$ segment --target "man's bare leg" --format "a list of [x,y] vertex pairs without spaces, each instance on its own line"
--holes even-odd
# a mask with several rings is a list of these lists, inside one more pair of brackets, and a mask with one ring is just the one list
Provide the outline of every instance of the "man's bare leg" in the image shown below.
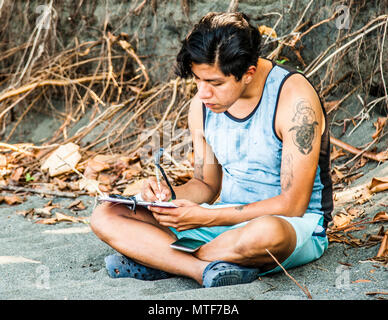
[[249,267],[260,268],[260,271],[267,271],[277,266],[277,264],[265,249],[267,249],[273,254],[280,263],[287,259],[293,251],[296,245],[296,234],[294,229],[290,223],[281,218],[273,216],[264,216],[253,220],[244,226],[239,228],[227,231],[203,246],[194,255],[202,260],[211,261],[220,260],[235,263]]
[[183,252],[170,248],[170,244],[177,239],[175,235],[167,228],[159,225],[152,215],[144,208],[138,208],[135,214],[125,206],[107,203],[103,203],[94,210],[91,220],[91,226],[94,233],[102,240],[117,251],[146,266],[165,271],[166,272],[189,277],[201,284],[203,271],[210,261],[204,261],[188,253]]

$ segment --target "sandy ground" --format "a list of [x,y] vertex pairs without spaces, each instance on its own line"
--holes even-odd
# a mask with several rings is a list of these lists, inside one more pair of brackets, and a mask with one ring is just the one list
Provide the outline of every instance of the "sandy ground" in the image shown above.
[[[86,196],[80,197],[87,209],[75,213],[66,208],[75,199],[65,198],[46,198],[36,195],[29,195],[22,204],[14,206],[0,205],[0,300],[140,300],[144,301],[183,300],[308,300],[306,294],[283,272],[274,275],[262,277],[249,284],[207,289],[201,287],[191,279],[179,277],[156,281],[143,281],[127,278],[113,279],[108,276],[104,264],[104,257],[115,251],[99,240],[91,231],[88,224],[62,222],[52,225],[37,224],[35,219],[28,219],[17,213],[32,208],[42,208],[51,200],[61,208],[51,210],[71,215],[89,217],[95,205],[94,198]],[[307,288],[314,300],[371,300],[388,299],[387,295],[369,294],[375,292],[388,292],[388,270],[380,263],[367,260],[377,255],[380,244],[370,247],[352,247],[343,243],[330,243],[328,249],[320,259],[311,263],[288,271],[291,276],[301,285]],[[349,191],[371,181],[372,177],[388,177],[388,161],[378,166],[372,163],[362,168],[363,176],[348,186]],[[365,212],[363,218],[372,219],[378,211],[387,211],[388,191],[374,194],[371,200],[357,207]],[[377,115],[370,122],[365,122],[351,135],[343,135],[340,139],[353,145],[362,145],[370,141],[370,137],[374,131],[373,122],[377,119]],[[369,234],[376,234],[381,227],[387,228],[387,223],[380,222],[375,224],[367,224],[365,229],[351,234],[356,237],[361,238]],[[335,205],[334,215],[355,202],[351,200],[347,201],[340,199]],[[338,138],[342,129],[333,125],[332,130]],[[386,137],[378,146],[378,150],[384,150],[386,146]],[[348,117],[346,112],[342,117]]]
[[[114,253],[112,249],[98,239],[91,231],[88,224],[62,222],[52,225],[43,225],[17,214],[21,210],[43,207],[50,199],[32,195],[22,204],[15,206],[0,205],[0,300],[39,300],[43,299],[66,300],[93,300],[97,299],[110,300],[128,299],[133,300],[201,300],[205,299],[248,300],[307,300],[306,294],[283,272],[270,276],[262,277],[250,284],[204,289],[191,279],[180,277],[156,281],[142,281],[128,278],[110,279],[104,267],[104,256]],[[353,248],[342,243],[330,243],[328,250],[319,260],[300,267],[289,270],[289,274],[301,285],[308,289],[313,299],[320,300],[374,300],[388,297],[384,295],[371,295],[367,293],[388,291],[388,269],[379,263],[368,260],[377,254],[379,245],[368,248],[362,247]],[[381,204],[386,201],[387,192],[375,194],[371,201],[363,205],[366,217],[372,218],[376,213],[384,209]],[[360,184],[374,176],[388,176],[388,162],[371,171],[353,186]],[[78,212],[79,216],[89,216],[95,204],[92,197],[82,196],[82,200],[87,209]],[[55,198],[52,203],[59,203],[62,208],[52,210],[75,215],[66,208],[74,199]],[[384,223],[368,224],[363,233],[375,233]]]

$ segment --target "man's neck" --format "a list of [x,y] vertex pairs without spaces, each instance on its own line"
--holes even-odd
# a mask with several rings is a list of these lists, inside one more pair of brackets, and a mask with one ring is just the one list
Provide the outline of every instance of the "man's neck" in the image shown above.
[[258,60],[257,69],[252,80],[243,92],[241,96],[228,110],[229,113],[238,118],[243,118],[251,113],[254,109],[261,98],[266,80],[269,73],[272,67],[271,62],[265,59],[259,58]]

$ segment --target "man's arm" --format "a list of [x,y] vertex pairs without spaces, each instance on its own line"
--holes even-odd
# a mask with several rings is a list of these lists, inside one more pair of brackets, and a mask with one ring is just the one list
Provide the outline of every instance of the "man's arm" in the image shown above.
[[281,169],[281,194],[277,196],[264,200],[241,206],[229,208],[215,209],[216,217],[212,223],[214,225],[231,225],[265,215],[301,216],[306,212],[311,195],[319,158],[321,135],[324,130],[324,118],[319,99],[313,88],[303,76],[298,74],[290,77],[283,86],[279,101],[275,124],[277,134],[283,143]]
[[203,129],[203,123],[202,104],[200,100],[195,96],[191,102],[188,117],[188,122],[193,142],[194,156],[194,177],[186,183],[180,186],[174,187],[174,190],[178,199],[185,199],[190,200],[196,203],[213,203],[217,198],[221,188],[222,174],[222,170],[211,148],[205,141]]

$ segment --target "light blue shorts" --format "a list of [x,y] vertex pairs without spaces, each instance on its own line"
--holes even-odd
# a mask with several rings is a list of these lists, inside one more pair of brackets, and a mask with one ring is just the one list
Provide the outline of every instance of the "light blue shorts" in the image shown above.
[[[323,226],[323,214],[305,213],[303,217],[289,217],[277,215],[276,216],[284,219],[292,225],[296,233],[297,241],[296,246],[293,252],[286,260],[281,263],[286,270],[295,267],[300,266],[320,258],[328,246],[328,240]],[[180,232],[170,226],[170,230],[176,235],[178,239],[185,237],[201,240],[209,242],[221,234],[229,230],[235,229],[246,225],[250,221],[246,221],[232,226],[226,226],[204,227],[182,231]],[[202,207],[211,209],[237,206],[242,204],[227,204],[218,203],[211,205],[205,204],[201,204]],[[278,266],[275,268],[260,274],[260,276],[267,274],[279,272],[283,270]]]

